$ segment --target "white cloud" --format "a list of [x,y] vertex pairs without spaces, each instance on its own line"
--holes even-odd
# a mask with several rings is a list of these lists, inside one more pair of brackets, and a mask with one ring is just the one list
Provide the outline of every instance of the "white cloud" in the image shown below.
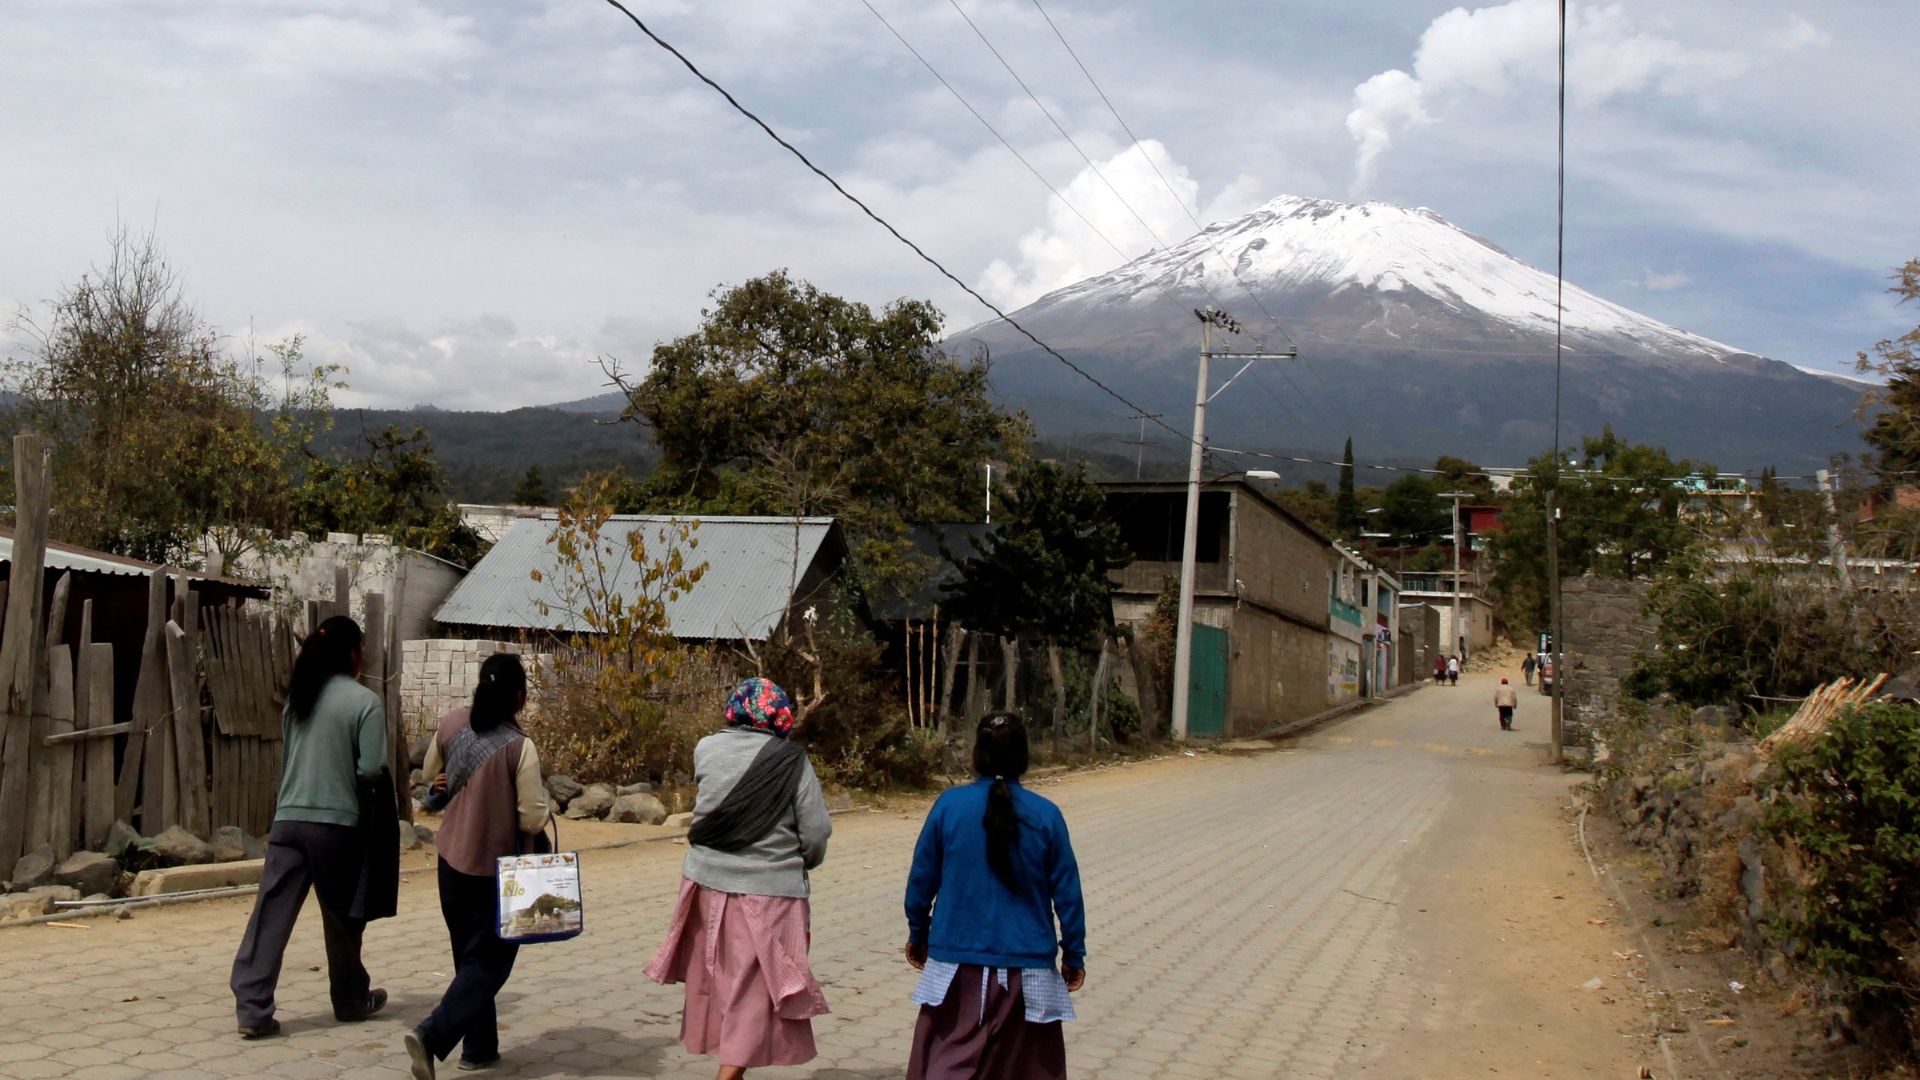
[[[994,259],[985,269],[976,285],[990,299],[1009,308],[1023,305],[1044,294],[1115,267],[1157,247],[1157,239],[1173,246],[1194,233],[1189,213],[1199,216],[1199,183],[1156,140],[1146,139],[1089,168],[1084,168],[1060,190],[1067,203],[1048,197],[1045,222],[1018,239],[1018,259]],[[1209,213],[1239,212],[1257,198],[1252,181],[1242,177],[1206,206]]]
[[331,325],[296,319],[260,333],[260,341],[277,341],[301,334],[306,362],[345,366],[348,389],[337,394],[337,403],[346,407],[392,407],[426,403],[450,409],[494,410],[577,399],[602,391],[606,380],[595,362],[599,352],[583,337],[521,333],[511,320],[494,314],[443,323],[423,333],[396,322]]
[[1649,269],[1635,279],[1634,284],[1646,290],[1659,292],[1682,289],[1690,285],[1693,280],[1692,275],[1680,269],[1668,272],[1659,272]]
[[1773,48],[1783,51],[1793,51],[1805,48],[1825,48],[1831,45],[1831,37],[1828,32],[1796,13],[1789,16],[1787,26],[1769,38],[1769,43]]
[[[1365,190],[1375,178],[1378,163],[1398,134],[1416,125],[1442,121],[1449,111],[1477,100],[1543,92],[1557,82],[1558,13],[1554,0],[1511,0],[1505,4],[1473,9],[1457,7],[1435,18],[1422,34],[1410,72],[1392,68],[1356,85],[1346,126],[1356,145],[1355,190]],[[1738,52],[1693,46],[1674,38],[1641,30],[1621,4],[1568,6],[1568,92],[1573,106],[1596,107],[1628,94],[1648,92],[1681,97],[1745,73],[1752,61]]]

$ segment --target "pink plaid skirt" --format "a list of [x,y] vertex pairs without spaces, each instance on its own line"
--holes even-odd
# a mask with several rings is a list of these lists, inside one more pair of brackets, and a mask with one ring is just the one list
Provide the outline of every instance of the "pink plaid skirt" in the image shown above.
[[684,879],[677,906],[665,940],[644,973],[660,984],[686,983],[681,1038],[690,1053],[716,1057],[722,1065],[750,1067],[803,1064],[817,1055],[809,1018],[828,1013],[827,1003],[807,961],[809,905],[805,898],[723,894]]

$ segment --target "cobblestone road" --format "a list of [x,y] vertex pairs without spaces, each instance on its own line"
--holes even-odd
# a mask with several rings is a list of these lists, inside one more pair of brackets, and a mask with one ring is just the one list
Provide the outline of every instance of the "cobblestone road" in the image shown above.
[[[1075,1074],[1103,1078],[1209,1076],[1316,1078],[1346,1075],[1375,1057],[1386,1032],[1405,1031],[1446,989],[1391,975],[1404,947],[1403,896],[1430,832],[1446,827],[1461,790],[1498,774],[1540,775],[1528,736],[1498,733],[1475,679],[1456,690],[1426,689],[1334,725],[1281,752],[1177,758],[1038,785],[1065,808],[1082,863],[1090,915],[1089,982],[1067,1040]],[[85,930],[42,927],[0,931],[0,1077],[362,1077],[402,1075],[398,1036],[432,1007],[450,972],[430,875],[409,876],[399,917],[370,927],[366,953],[376,981],[394,994],[386,1013],[365,1025],[334,1025],[326,1001],[317,915],[310,910],[296,932],[279,998],[285,1038],[247,1043],[235,1037],[226,974],[250,901],[220,901],[143,911],[132,921],[88,920]],[[712,1069],[677,1046],[678,989],[647,984],[639,970],[660,940],[676,887],[679,846],[659,843],[586,855],[589,932],[576,941],[525,948],[502,1001],[504,1077],[707,1077]],[[900,895],[920,812],[855,813],[839,818],[829,860],[814,881],[814,960],[834,1013],[815,1024],[822,1057],[804,1068],[756,1070],[756,1077],[878,1078],[900,1076],[913,1018],[910,971],[899,961]]]

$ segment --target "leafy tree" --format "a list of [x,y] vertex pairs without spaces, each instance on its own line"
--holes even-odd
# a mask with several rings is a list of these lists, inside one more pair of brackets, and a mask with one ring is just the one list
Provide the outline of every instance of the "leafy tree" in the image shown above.
[[72,542],[162,563],[180,563],[209,531],[229,558],[288,522],[290,473],[313,432],[296,416],[325,403],[335,369],[305,367],[298,338],[271,348],[282,380],[280,395],[273,394],[265,358],[237,359],[224,350],[218,333],[198,317],[181,292],[178,278],[151,236],[135,237],[123,228],[112,237],[108,259],[58,296],[44,325],[26,324],[37,345],[29,361],[9,365],[5,384],[18,398],[16,423],[49,436],[54,446],[54,526],[57,536]]
[[1275,493],[1276,500],[1302,520],[1324,533],[1330,534],[1334,533],[1337,516],[1334,493],[1324,481],[1308,480],[1302,487],[1285,489]]
[[1355,491],[1352,438],[1346,440],[1340,469],[1338,493],[1335,504],[1335,528],[1340,536],[1353,537],[1359,534],[1361,527],[1359,503]]
[[538,466],[534,465],[529,467],[510,497],[511,504],[525,506],[543,506],[548,504],[552,498],[550,487]]
[[1490,503],[1498,499],[1490,478],[1479,465],[1469,460],[1449,455],[1440,455],[1433,464],[1439,475],[1437,491],[1467,491],[1475,502]]
[[1396,543],[1415,545],[1429,544],[1447,533],[1451,526],[1450,510],[1445,500],[1441,499],[1433,481],[1422,475],[1410,474],[1389,485],[1384,492],[1381,514],[1383,529],[1391,535]]
[[365,437],[366,453],[357,459],[311,458],[304,482],[293,494],[293,519],[298,527],[309,532],[385,533],[401,544],[470,566],[484,553],[484,540],[463,521],[448,492],[446,478],[425,432],[417,428],[407,433],[393,426]]
[[1555,462],[1550,454],[1536,457],[1513,484],[1512,501],[1503,515],[1505,531],[1493,537],[1491,549],[1496,568],[1493,586],[1501,601],[1504,617],[1522,626],[1544,626],[1547,620],[1546,539],[1546,492],[1557,485],[1559,512],[1559,570],[1564,579],[1591,571],[1600,576],[1627,578],[1648,577],[1690,546],[1696,535],[1683,515],[1684,491],[1677,478],[1701,471],[1711,476],[1711,469],[1671,458],[1664,449],[1624,442],[1608,426],[1601,436],[1584,440],[1577,465]]
[[674,525],[655,532],[636,527],[621,535],[608,527],[614,515],[615,477],[602,473],[583,482],[562,505],[550,541],[558,568],[551,577],[536,569],[530,576],[546,588],[538,607],[543,618],[562,613],[571,625],[540,676],[541,707],[529,726],[556,769],[587,779],[621,782],[687,761],[693,741],[711,725],[674,724],[659,698],[687,660],[668,627],[667,605],[697,585],[707,566],[692,560],[698,544],[693,525]]
[[1015,470],[1002,491],[995,532],[974,542],[974,553],[960,561],[961,580],[950,589],[950,609],[958,622],[1005,637],[1044,641],[1048,647],[1055,692],[1055,740],[1062,734],[1066,688],[1059,661],[1059,647],[1079,648],[1111,631],[1113,574],[1132,560],[1118,527],[1105,518],[1105,495],[1080,464],[1070,470],[1056,463],[1032,461]]
[[645,380],[628,385],[614,363],[609,369],[630,398],[622,418],[647,424],[661,453],[660,467],[638,490],[646,508],[698,512],[797,515],[833,512],[846,523],[858,562],[881,581],[902,570],[908,523],[977,520],[983,515],[983,464],[1018,457],[1026,435],[1025,419],[1003,413],[988,400],[988,361],[952,359],[938,349],[941,315],[926,301],[899,300],[879,312],[775,272],[718,293],[699,331],[656,347]]
[[[1884,388],[1869,394],[1867,404],[1881,408],[1862,437],[1876,450],[1876,466],[1884,484],[1920,482],[1920,326],[1897,338],[1878,342],[1870,353],[1858,353],[1858,368],[1864,373],[1876,374],[1887,380]],[[1911,260],[1895,273],[1895,285],[1889,289],[1903,304],[1920,297],[1920,259]]]

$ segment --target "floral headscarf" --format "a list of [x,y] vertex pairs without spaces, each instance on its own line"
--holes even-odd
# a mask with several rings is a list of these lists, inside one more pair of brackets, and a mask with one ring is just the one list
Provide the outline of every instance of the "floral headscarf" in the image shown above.
[[765,678],[753,677],[741,681],[730,694],[726,710],[726,719],[730,725],[751,727],[783,739],[792,731],[794,720],[790,700],[783,688]]

